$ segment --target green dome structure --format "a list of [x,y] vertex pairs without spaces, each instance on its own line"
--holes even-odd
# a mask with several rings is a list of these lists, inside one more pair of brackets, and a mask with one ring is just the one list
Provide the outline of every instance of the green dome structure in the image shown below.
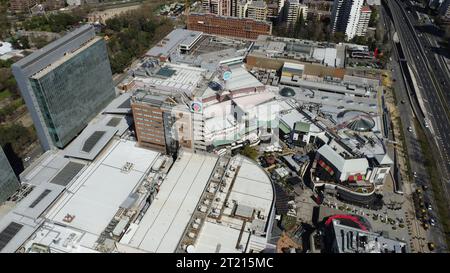
[[280,95],[284,97],[291,97],[295,96],[296,93],[295,92],[292,88],[287,87],[283,87],[279,92]]

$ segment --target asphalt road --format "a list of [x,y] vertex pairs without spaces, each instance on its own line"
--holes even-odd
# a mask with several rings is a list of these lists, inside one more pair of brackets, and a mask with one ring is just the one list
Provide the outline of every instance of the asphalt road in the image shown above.
[[[446,68],[440,66],[434,61],[435,57],[431,50],[425,49],[421,42],[422,40],[426,40],[426,35],[415,31],[413,25],[416,22],[411,14],[405,11],[405,4],[401,1],[393,0],[388,2],[397,32],[408,63],[415,73],[425,106],[430,115],[428,117],[431,121],[441,155],[443,160],[442,164],[446,169],[450,173],[450,120],[449,116],[450,112],[449,106],[450,100],[450,95],[446,87],[449,86],[447,82],[449,80],[446,72]],[[423,119],[419,118],[419,122],[423,123]],[[446,172],[446,177],[448,180],[448,176]]]
[[[397,95],[404,99],[405,103],[398,102],[397,108],[399,111],[402,118],[403,134],[405,137],[405,141],[407,146],[408,158],[410,162],[411,170],[417,176],[412,178],[417,188],[423,188],[423,186],[427,186],[430,190],[424,191],[424,201],[433,204],[433,197],[429,181],[429,177],[424,166],[425,163],[420,144],[418,141],[416,133],[414,130],[414,114],[408,99],[407,98],[407,90],[403,85],[404,83],[402,79],[400,68],[397,64],[393,63],[392,67],[393,69],[393,75],[398,79],[394,85]],[[446,244],[440,223],[438,220],[436,226],[430,228],[427,233],[430,242],[434,242],[437,246],[436,251],[440,252],[446,249]],[[439,219],[435,213],[435,209],[434,211],[429,211],[429,215],[436,219]],[[413,129],[412,133],[408,131],[409,127]]]
[[[420,61],[416,54],[412,54],[414,42],[411,37],[405,34],[408,30],[404,25],[401,13],[397,10],[397,18],[393,17],[399,36],[401,45],[398,50],[402,51],[405,47],[405,56],[401,56],[401,52],[392,56],[394,62],[391,62],[393,77],[397,80],[394,85],[398,101],[397,107],[400,112],[400,116],[402,120],[403,130],[407,147],[408,155],[412,172],[417,174],[413,178],[417,188],[424,186],[431,187],[428,175],[424,166],[424,157],[414,129],[414,122],[415,112],[418,112],[419,106],[416,100],[408,98],[415,98],[413,93],[408,96],[408,91],[411,86],[411,82],[404,82],[401,67],[405,68],[406,60],[411,61],[412,65],[417,65],[421,68],[417,69],[423,72],[424,77],[427,72],[424,64],[419,62],[418,65],[415,61]],[[427,235],[428,239],[436,244],[438,252],[446,250],[446,246],[441,226],[439,222],[428,230]],[[392,35],[395,30],[388,19],[385,10],[382,10],[382,15],[385,20],[385,26],[388,31]],[[433,198],[431,190],[424,191],[424,201],[433,204]],[[432,85],[431,79],[424,78],[425,85],[431,85],[425,90],[429,92]],[[433,209],[428,214],[438,220]],[[412,132],[409,132],[408,128],[412,128]],[[413,111],[413,106],[417,111]],[[419,116],[419,120],[423,117]],[[405,40],[404,36],[408,37]]]
[[[422,46],[418,41],[416,33],[413,28],[408,26],[408,19],[401,5],[397,4],[397,0],[388,1],[393,19],[407,63],[414,73],[426,111],[426,116],[431,122],[432,131],[426,131],[427,136],[435,141],[436,145],[440,152],[440,156],[436,158],[442,174],[444,189],[448,198],[450,199],[449,191],[450,185],[449,183],[448,172],[450,168],[450,133],[449,104],[445,98],[444,94],[448,92],[438,83],[433,71],[430,70],[431,65],[425,54],[420,54],[423,52]],[[424,129],[424,116],[421,116],[417,110],[418,120]],[[417,102],[414,91],[412,95]]]

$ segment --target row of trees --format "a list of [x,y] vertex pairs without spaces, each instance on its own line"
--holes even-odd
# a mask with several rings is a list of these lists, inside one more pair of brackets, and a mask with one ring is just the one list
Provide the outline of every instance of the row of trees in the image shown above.
[[79,14],[73,13],[56,13],[52,14],[43,16],[34,16],[27,20],[22,23],[22,27],[26,30],[31,31],[45,31],[58,33],[67,30],[68,27],[75,25],[83,21],[84,18]]
[[150,5],[144,5],[141,9],[129,11],[119,16],[114,17],[106,21],[106,25],[103,33],[109,38],[107,43],[111,66],[113,73],[121,73],[126,67],[130,65],[133,59],[142,55],[155,43],[161,39],[173,29],[173,23],[168,19],[154,16],[154,6]]
[[0,0],[0,40],[3,40],[7,38],[10,26],[10,24],[8,20],[7,19],[7,8],[8,0]]
[[333,40],[333,36],[329,33],[329,19],[317,20],[313,18],[309,18],[305,20],[302,13],[300,13],[299,17],[295,23],[291,25],[281,24],[275,27],[274,28],[274,35],[278,36],[318,41],[322,41]]
[[23,151],[24,147],[28,147],[37,139],[34,127],[27,128],[19,124],[12,124],[8,125],[4,125],[0,126],[0,146],[4,147],[10,144],[15,153],[19,155]]
[[4,103],[0,111],[0,123],[6,122],[16,111],[23,103],[15,80],[13,76],[10,68],[13,62],[11,59],[5,61],[0,59],[0,100],[7,99],[9,100],[8,103]]
[[[23,105],[24,103],[22,99],[15,99],[17,100],[13,100],[12,102],[1,108],[0,109],[0,123],[2,123],[10,121],[10,119],[16,115],[17,116],[20,112],[17,111],[19,107]],[[25,111],[23,108],[21,113],[22,113]]]
[[254,147],[248,146],[250,145],[245,145],[241,151],[240,152],[241,154],[254,160],[257,160],[258,156],[258,152],[256,148]]
[[379,18],[379,13],[378,8],[374,7],[371,7],[371,15],[369,21],[369,27],[377,27],[377,25]]
[[10,68],[13,62],[11,59],[10,60],[4,61],[5,60],[0,60],[0,93],[6,92],[10,93],[13,99],[16,99],[20,97],[19,91],[17,87],[16,82],[13,76]]

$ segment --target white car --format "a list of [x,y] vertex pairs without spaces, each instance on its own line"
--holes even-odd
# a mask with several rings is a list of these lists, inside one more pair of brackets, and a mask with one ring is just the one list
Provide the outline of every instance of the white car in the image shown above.
[[227,149],[223,148],[224,149],[221,149],[215,152],[217,155],[221,156],[225,154],[226,154]]
[[412,127],[408,127],[407,130],[410,132],[412,132]]

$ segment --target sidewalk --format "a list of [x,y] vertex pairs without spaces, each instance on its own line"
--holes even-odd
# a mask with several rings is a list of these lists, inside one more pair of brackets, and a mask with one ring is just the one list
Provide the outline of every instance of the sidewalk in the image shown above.
[[403,145],[400,124],[398,124],[399,114],[394,102],[392,91],[387,91],[385,95],[385,99],[393,124],[393,133],[397,142],[394,148],[397,152],[399,164],[400,176],[403,182],[404,190],[404,198],[403,209],[405,216],[405,220],[410,238],[410,248],[412,252],[428,252],[426,245],[427,242],[426,237],[426,232],[423,228],[420,221],[416,218],[414,204],[412,199],[412,195],[415,190],[415,186],[409,179],[407,167],[407,157]]

